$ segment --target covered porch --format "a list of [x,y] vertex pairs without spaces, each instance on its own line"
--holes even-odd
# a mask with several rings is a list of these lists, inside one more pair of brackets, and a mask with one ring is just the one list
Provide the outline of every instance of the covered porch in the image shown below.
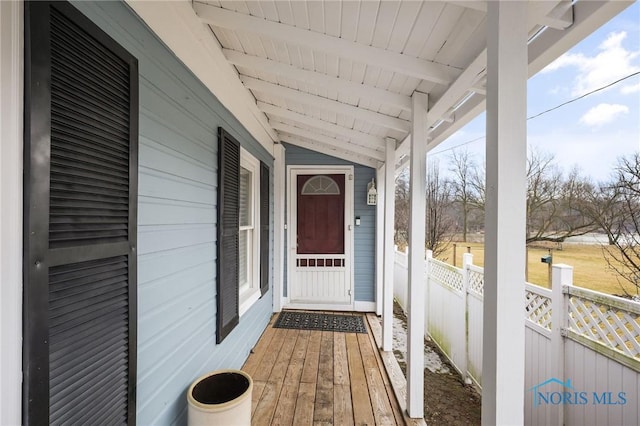
[[[332,1],[201,1],[153,2],[129,0],[123,3],[77,2],[75,6],[141,61],[131,75],[140,81],[140,98],[131,96],[131,173],[135,182],[139,163],[141,188],[131,184],[133,202],[126,204],[131,217],[131,246],[122,245],[131,259],[131,313],[125,325],[133,324],[123,407],[131,423],[182,424],[186,416],[184,393],[190,381],[207,369],[243,367],[255,377],[254,419],[265,424],[308,422],[388,424],[418,421],[424,416],[425,258],[425,185],[429,152],[486,109],[487,113],[486,243],[482,337],[483,425],[525,423],[525,329],[520,306],[525,293],[526,81],[631,4],[627,1]],[[367,205],[367,229],[359,228],[359,207],[345,208],[344,231],[350,252],[344,252],[344,311],[375,312],[383,318],[377,341],[370,335],[275,330],[269,325],[258,340],[271,315],[292,306],[291,283],[297,236],[291,234],[293,211],[288,166],[336,166],[361,170],[340,170],[347,188],[352,179],[364,188],[372,178],[378,195],[375,205]],[[2,257],[2,346],[12,349],[2,362],[3,399],[0,420],[19,424],[28,398],[21,397],[23,370],[23,266],[28,265],[44,281],[40,260],[23,257],[23,190],[30,191],[23,179],[23,79],[24,11],[22,2],[2,3],[3,71],[1,100],[3,132],[1,167]],[[227,304],[214,284],[222,276],[214,267],[231,250],[220,245],[221,154],[216,133],[220,127],[231,129],[240,158],[238,166],[250,171],[250,193],[261,195],[248,203],[256,220],[240,230],[252,246],[244,251],[244,270],[251,293],[239,310],[237,266],[234,285],[224,288],[232,297]],[[411,207],[407,296],[408,324],[407,385],[399,400],[393,396],[394,378],[382,368],[391,357],[394,280],[394,201],[396,173],[410,167]],[[368,195],[361,190],[347,193],[345,206]],[[307,150],[327,157],[322,161],[301,159]],[[37,414],[49,419],[49,405],[42,403]],[[46,385],[34,382],[33,389],[49,396]],[[370,261],[360,262],[357,254],[369,249]],[[324,302],[315,309],[334,309],[335,305]],[[306,300],[296,308],[314,308]]]

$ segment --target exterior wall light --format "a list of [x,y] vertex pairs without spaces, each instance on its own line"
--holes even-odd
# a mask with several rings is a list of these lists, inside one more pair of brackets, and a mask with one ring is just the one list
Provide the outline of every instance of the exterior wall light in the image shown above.
[[371,182],[368,183],[367,188],[367,205],[376,205],[377,203],[377,196],[378,196],[376,188],[374,179],[372,178]]

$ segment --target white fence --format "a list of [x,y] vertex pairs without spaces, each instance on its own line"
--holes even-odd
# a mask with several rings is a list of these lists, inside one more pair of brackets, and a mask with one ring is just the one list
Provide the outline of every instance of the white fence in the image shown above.
[[[524,310],[526,369],[525,423],[529,425],[565,424],[570,425],[635,425],[640,423],[640,303],[573,286],[571,276],[571,268],[564,265],[555,265],[553,273],[553,291],[526,283]],[[462,269],[428,257],[426,264],[426,301],[425,330],[446,355],[461,375],[481,389],[482,377],[482,321],[484,276],[482,268],[472,264],[472,256],[465,253]],[[407,255],[397,251],[394,275],[394,296],[404,309],[407,305]],[[553,329],[554,322],[562,325]]]

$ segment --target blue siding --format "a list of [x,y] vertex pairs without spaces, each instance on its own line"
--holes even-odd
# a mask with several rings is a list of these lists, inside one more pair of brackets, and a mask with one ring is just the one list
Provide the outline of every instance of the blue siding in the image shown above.
[[138,265],[138,358],[137,405],[138,425],[182,424],[186,423],[186,389],[196,377],[216,368],[240,368],[266,326],[272,311],[271,291],[258,301],[240,320],[240,325],[219,345],[215,345],[215,285],[217,150],[217,128],[222,125],[252,154],[272,167],[273,158],[151,32],[125,4],[112,2],[78,3],[74,5],[139,59],[140,80],[139,192]]
[[367,184],[376,174],[375,169],[357,164],[289,144],[285,144],[286,151],[285,158],[286,165],[354,165],[354,217],[361,217],[361,225],[355,227],[354,245],[355,279],[355,301],[375,301],[375,244],[376,210],[375,206],[366,205]]

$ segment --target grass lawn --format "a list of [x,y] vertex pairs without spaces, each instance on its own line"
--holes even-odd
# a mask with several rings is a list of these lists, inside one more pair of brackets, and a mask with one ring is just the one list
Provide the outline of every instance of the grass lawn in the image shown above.
[[[615,273],[609,270],[601,248],[597,245],[570,244],[564,243],[561,251],[555,248],[552,250],[553,262],[567,264],[574,267],[574,285],[610,294],[620,294],[624,293]],[[528,282],[549,288],[548,279],[548,265],[540,262],[541,257],[548,254],[548,250],[544,248],[530,247],[528,255]],[[467,251],[467,247],[471,248],[474,264],[484,266],[484,247],[482,243],[466,243],[458,242],[456,252],[456,264],[459,268],[462,263],[462,255]],[[441,256],[441,260],[453,264],[453,245],[451,244],[447,252]],[[630,284],[622,283],[630,294],[636,294],[636,289]]]

